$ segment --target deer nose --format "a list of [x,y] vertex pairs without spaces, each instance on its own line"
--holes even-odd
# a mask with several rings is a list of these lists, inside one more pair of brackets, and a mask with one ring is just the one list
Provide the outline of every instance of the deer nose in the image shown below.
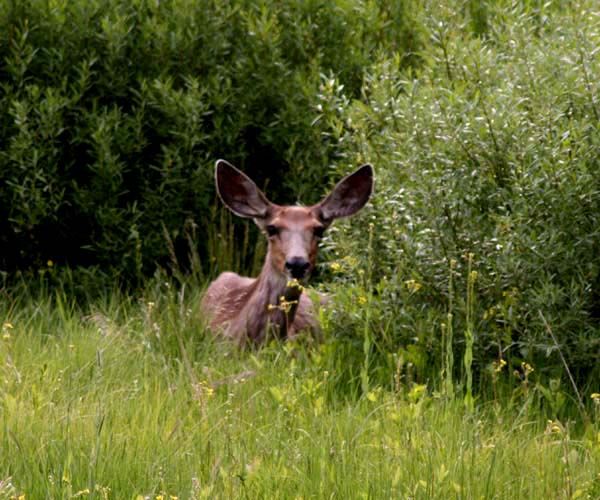
[[292,278],[301,279],[305,277],[310,266],[310,263],[302,257],[294,257],[286,261],[285,266],[286,270],[291,274]]

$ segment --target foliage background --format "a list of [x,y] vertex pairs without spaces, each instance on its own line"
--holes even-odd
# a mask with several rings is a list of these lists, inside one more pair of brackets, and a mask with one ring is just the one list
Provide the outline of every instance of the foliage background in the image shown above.
[[[342,81],[349,96],[359,96],[364,69],[376,52],[397,46],[410,64],[419,36],[410,20],[408,6],[401,3],[396,7],[378,6],[376,2],[295,2],[146,1],[96,0],[88,2],[8,1],[0,7],[0,78],[3,87],[0,102],[0,182],[4,187],[0,196],[0,244],[3,248],[0,267],[8,272],[44,265],[48,259],[72,266],[98,266],[106,272],[117,269],[124,281],[140,280],[170,259],[164,231],[172,237],[179,252],[183,233],[198,225],[197,232],[206,234],[215,217],[210,212],[215,200],[212,171],[215,159],[224,156],[248,172],[278,200],[297,195],[308,201],[320,195],[322,182],[327,179],[334,151],[315,122],[318,90],[323,74],[333,74]],[[195,241],[203,261],[209,262],[209,246],[205,237],[198,236]]]
[[458,0],[444,2],[306,1],[219,2],[215,1],[11,0],[0,5],[0,266],[8,282],[19,272],[43,272],[42,280],[83,282],[86,291],[116,277],[124,285],[139,285],[162,266],[179,275],[191,271],[203,281],[225,268],[254,271],[262,255],[256,232],[231,222],[215,202],[212,178],[214,159],[225,157],[251,174],[275,201],[317,201],[325,185],[362,162],[371,161],[377,169],[377,191],[370,208],[350,224],[337,226],[325,244],[325,260],[337,265],[320,270],[339,296],[330,326],[339,368],[349,380],[389,382],[396,374],[419,381],[475,371],[482,388],[490,387],[502,360],[519,381],[526,377],[525,363],[530,363],[540,381],[569,384],[561,353],[578,384],[587,389],[597,385],[600,353],[600,239],[598,221],[600,205],[598,69],[599,11],[594,1],[526,2]]

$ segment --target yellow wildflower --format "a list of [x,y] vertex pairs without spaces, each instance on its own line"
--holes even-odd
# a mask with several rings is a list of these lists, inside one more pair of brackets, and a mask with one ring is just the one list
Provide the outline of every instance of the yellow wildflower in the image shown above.
[[287,287],[292,289],[296,288],[295,289],[302,291],[304,288],[297,279],[293,279],[287,282]]
[[422,284],[413,279],[409,280],[406,280],[404,283],[408,289],[411,293],[415,293],[419,291],[422,287]]
[[8,322],[5,322],[2,327],[2,335],[3,339],[7,340],[11,338],[10,330],[14,328],[12,324]]
[[534,371],[534,369],[530,364],[526,362],[522,362],[521,366],[526,377]]
[[498,373],[501,372],[504,367],[508,363],[502,358],[498,361],[493,363],[494,368],[494,372]]
[[335,273],[338,273],[342,271],[342,267],[340,263],[338,262],[332,262],[330,265],[331,270]]

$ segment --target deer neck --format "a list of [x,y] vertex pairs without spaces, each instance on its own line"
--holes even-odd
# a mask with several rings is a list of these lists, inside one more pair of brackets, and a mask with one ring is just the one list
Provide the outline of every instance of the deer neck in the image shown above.
[[290,282],[289,278],[274,269],[268,255],[263,268],[253,285],[253,295],[255,299],[248,302],[251,309],[247,311],[247,332],[249,337],[256,341],[262,341],[268,329],[272,329],[275,335],[281,338],[286,338],[290,327],[293,323],[302,290],[301,286]]

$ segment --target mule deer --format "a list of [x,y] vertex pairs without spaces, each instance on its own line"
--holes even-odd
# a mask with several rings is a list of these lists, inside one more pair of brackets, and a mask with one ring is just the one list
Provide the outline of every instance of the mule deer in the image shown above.
[[368,163],[341,180],[327,197],[314,206],[282,206],[271,203],[252,180],[239,170],[224,160],[217,160],[215,175],[217,191],[224,204],[236,215],[246,218],[252,218],[268,239],[268,250],[262,270],[257,278],[243,277],[231,272],[223,272],[208,288],[202,302],[202,309],[212,330],[217,331],[243,345],[249,342],[262,343],[270,331],[280,338],[291,337],[303,330],[317,330],[318,325],[310,298],[302,292],[302,284],[306,281],[315,265],[319,241],[334,219],[353,215],[367,203],[373,188],[373,169]]

